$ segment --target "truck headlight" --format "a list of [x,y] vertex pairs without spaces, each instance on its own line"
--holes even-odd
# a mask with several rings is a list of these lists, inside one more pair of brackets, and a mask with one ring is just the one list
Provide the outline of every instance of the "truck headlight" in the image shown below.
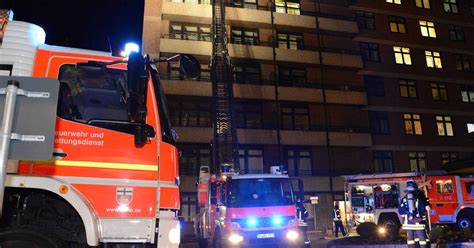
[[229,242],[235,245],[236,244],[237,244],[243,241],[243,236],[240,235],[235,233],[232,233],[228,238]]
[[293,230],[289,230],[286,235],[286,238],[290,241],[295,241],[297,238],[298,240],[299,234],[297,231]]
[[173,228],[169,231],[169,241],[173,244],[179,244],[180,242],[180,229],[179,224],[177,227]]

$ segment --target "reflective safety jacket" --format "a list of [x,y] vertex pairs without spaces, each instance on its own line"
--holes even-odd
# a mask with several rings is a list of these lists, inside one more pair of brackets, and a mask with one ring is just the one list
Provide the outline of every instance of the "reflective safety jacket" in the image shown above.
[[401,229],[410,230],[425,230],[426,214],[426,206],[430,206],[429,201],[421,190],[417,190],[413,192],[415,207],[414,211],[410,211],[409,208],[407,196],[403,197],[399,206],[399,214],[403,215],[404,219],[404,222]]

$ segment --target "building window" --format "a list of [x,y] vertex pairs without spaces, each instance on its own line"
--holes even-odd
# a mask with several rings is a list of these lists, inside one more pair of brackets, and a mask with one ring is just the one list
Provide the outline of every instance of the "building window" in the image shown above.
[[250,9],[257,9],[257,0],[233,0],[233,6],[238,7]]
[[416,3],[416,7],[420,8],[429,9],[430,9],[430,0],[416,0],[415,3]]
[[431,91],[433,100],[443,101],[447,101],[448,99],[446,85],[445,83],[431,83]]
[[242,168],[243,169],[245,173],[263,173],[263,151],[262,149],[254,148],[249,148],[245,147],[243,148],[239,148],[239,162],[240,168]]
[[293,130],[309,130],[309,112],[308,107],[300,106],[287,106],[283,105],[281,108],[281,125],[282,129]]
[[253,45],[257,45],[259,44],[259,40],[258,29],[249,29],[237,28],[233,28],[231,32],[231,37],[232,43],[237,44]]
[[288,166],[288,174],[294,176],[312,176],[312,161],[311,152],[309,148],[300,147],[298,148],[287,148],[286,151]]
[[284,13],[296,15],[300,15],[300,2],[298,1],[290,1],[280,0],[276,0],[275,5],[275,11],[278,13]]
[[471,15],[473,15],[474,17],[474,0],[471,0],[470,3],[470,9]]
[[444,11],[448,13],[458,13],[458,9],[457,5],[456,0],[444,0],[443,7],[444,7]]
[[431,68],[435,68],[439,69],[442,68],[442,64],[440,54],[439,52],[431,51],[425,51],[425,55],[427,67]]
[[454,136],[454,134],[451,117],[449,116],[436,116],[436,120],[438,133],[438,136]]
[[462,26],[454,25],[449,25],[448,28],[450,39],[454,41],[464,41],[465,37],[464,35],[464,31]]
[[358,24],[359,29],[374,30],[375,30],[375,24],[374,13],[370,12],[360,11],[356,11],[356,20]]
[[[168,78],[172,80],[181,80],[185,79],[190,80],[189,78],[185,78],[187,77],[181,72],[180,65],[179,61],[169,61],[168,64]],[[210,68],[208,64],[206,63],[201,63],[200,65],[201,69],[200,72],[200,76],[195,80],[202,81],[210,81]]]
[[385,96],[384,82],[384,78],[383,77],[373,76],[364,76],[364,82],[367,94],[370,96],[381,97]]
[[305,69],[294,68],[284,67],[279,67],[279,74],[280,84],[288,86],[299,86],[301,87],[306,86],[306,73]]
[[467,123],[467,132],[468,134],[473,133],[474,133],[474,121],[471,121]]
[[405,133],[408,135],[422,135],[422,130],[421,119],[419,114],[405,114],[403,115],[404,117]]
[[279,33],[277,35],[278,43],[278,47],[281,48],[293,49],[294,50],[303,49],[303,35],[301,34],[280,33]]
[[260,84],[261,82],[261,76],[260,65],[256,64],[236,64],[234,67],[234,71],[235,81],[236,83],[247,84]]
[[434,23],[432,22],[420,20],[419,22],[421,33],[422,36],[427,37],[436,38],[436,33]]
[[395,62],[398,64],[410,65],[412,64],[410,52],[410,49],[411,48],[394,46],[393,49],[395,58]]
[[176,23],[171,23],[170,26],[170,38],[174,39],[189,40],[207,41],[211,41],[210,29],[210,25],[196,25]]
[[406,33],[406,29],[405,18],[393,16],[389,16],[389,19],[390,31],[394,33]]
[[406,98],[417,98],[416,85],[415,81],[414,80],[410,80],[402,79],[400,81],[399,79],[400,96]]
[[250,103],[244,102],[246,103],[240,103],[235,105],[236,123],[237,128],[260,129],[263,127],[262,117],[263,119],[262,110],[262,105],[258,103]]
[[198,144],[179,144],[180,157],[179,161],[180,169],[180,174],[183,175],[197,176],[199,174],[199,170],[200,166],[211,166],[211,154],[210,149]]
[[408,153],[409,157],[410,170],[413,172],[422,172],[426,171],[427,167],[427,163],[426,154],[425,152],[410,152]]
[[172,0],[172,2],[180,3],[184,3],[201,4],[206,4],[210,5],[211,4],[211,0]]
[[390,151],[375,151],[373,152],[374,172],[392,172],[392,163],[393,165],[392,152]]
[[473,103],[474,101],[474,91],[473,87],[469,86],[462,86],[461,89],[462,102],[468,102]]
[[365,61],[378,62],[380,61],[379,51],[378,49],[378,45],[373,43],[360,43],[362,57]]
[[465,55],[456,55],[456,70],[459,71],[471,71],[470,58],[469,56]]
[[201,101],[191,101],[171,100],[168,103],[169,112],[170,116],[170,120],[173,126],[188,127],[211,127],[211,104],[208,102],[200,100]]
[[401,0],[386,0],[387,3],[398,4],[400,5],[401,4]]
[[442,163],[443,165],[449,162],[456,161],[458,158],[458,154],[455,152],[443,152],[442,155]]
[[371,130],[373,134],[383,135],[387,135],[390,134],[390,129],[389,125],[388,114],[385,112],[370,112],[369,114]]

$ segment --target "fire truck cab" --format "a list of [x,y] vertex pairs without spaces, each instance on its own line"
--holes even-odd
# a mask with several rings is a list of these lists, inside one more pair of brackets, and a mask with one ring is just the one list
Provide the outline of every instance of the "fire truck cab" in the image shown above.
[[207,201],[201,204],[203,208],[197,222],[198,230],[198,235],[201,239],[206,239],[218,247],[238,247],[266,245],[287,245],[296,247],[305,246],[305,235],[301,230],[296,208],[296,201],[298,197],[293,188],[292,179],[281,173],[273,174],[259,174],[235,175],[225,174],[220,178],[211,177],[209,181],[209,190]]
[[455,175],[448,175],[442,172],[433,172],[423,176],[418,173],[402,173],[370,175],[358,175],[344,176],[347,186],[347,190],[350,206],[350,212],[355,223],[369,222],[373,222],[379,225],[392,225],[400,227],[402,222],[402,217],[398,213],[398,208],[401,198],[405,196],[406,182],[409,178],[417,181],[421,190],[425,190],[432,206],[429,217],[432,224],[455,224],[461,228],[474,228],[474,178],[470,177],[462,177]]
[[107,247],[133,247],[149,245],[156,247],[178,247],[180,242],[180,230],[177,214],[180,207],[178,152],[174,144],[174,135],[167,116],[166,104],[155,67],[146,56],[136,53],[130,55],[127,60],[104,52],[45,45],[45,31],[37,25],[12,20],[12,11],[0,10],[2,36],[0,42],[0,75],[6,76],[55,78],[59,80],[59,96],[54,141],[54,152],[48,161],[13,161],[6,177],[5,189],[4,206],[0,224],[0,246],[5,247],[69,247],[98,246],[105,243]]

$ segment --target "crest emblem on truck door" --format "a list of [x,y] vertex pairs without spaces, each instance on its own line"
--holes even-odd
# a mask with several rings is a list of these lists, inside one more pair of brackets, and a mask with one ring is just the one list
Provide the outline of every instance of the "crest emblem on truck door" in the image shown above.
[[132,202],[133,198],[133,188],[117,187],[116,190],[116,200],[118,204],[123,205],[128,205]]

